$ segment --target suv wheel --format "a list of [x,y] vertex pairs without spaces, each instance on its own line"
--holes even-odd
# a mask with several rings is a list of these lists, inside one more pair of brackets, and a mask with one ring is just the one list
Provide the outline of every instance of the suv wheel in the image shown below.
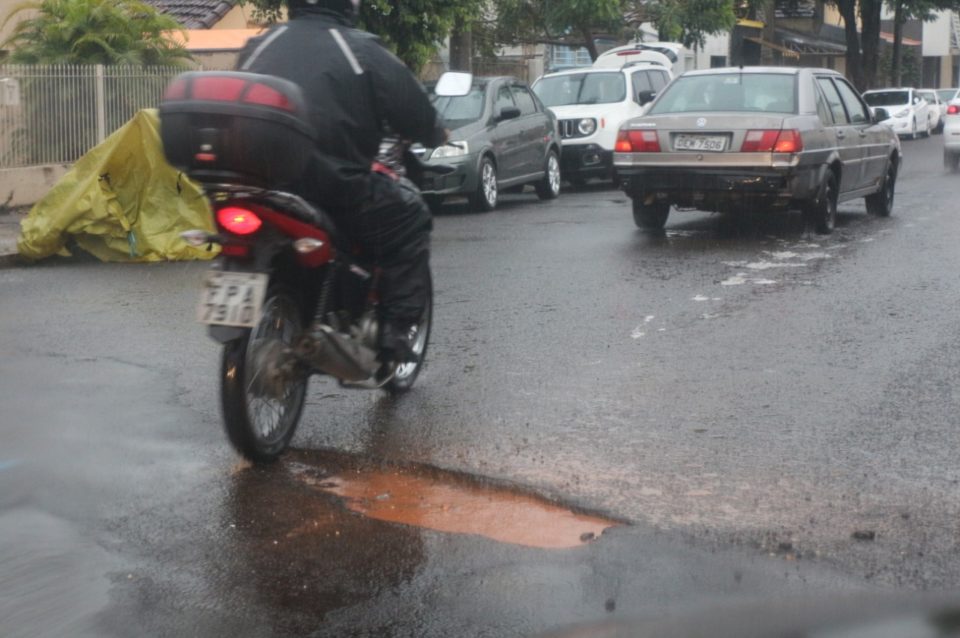
[[881,217],[887,217],[891,214],[894,200],[897,171],[896,161],[891,159],[884,179],[879,190],[876,193],[866,196],[865,200],[868,213]]
[[544,178],[535,185],[536,191],[538,196],[541,200],[554,199],[559,196],[561,185],[561,176],[559,160],[555,151],[551,150],[548,154],[546,162]]
[[835,229],[837,206],[837,183],[836,176],[832,171],[828,171],[816,199],[805,203],[803,210],[804,218],[808,225],[812,227],[817,234],[829,234]]
[[632,198],[633,217],[637,227],[644,230],[653,231],[662,230],[668,218],[671,206],[667,203],[644,204],[641,198]]
[[476,210],[482,212],[492,211],[496,206],[498,198],[498,192],[497,173],[495,165],[490,157],[484,157],[481,161],[478,184],[476,192],[470,198],[471,206]]

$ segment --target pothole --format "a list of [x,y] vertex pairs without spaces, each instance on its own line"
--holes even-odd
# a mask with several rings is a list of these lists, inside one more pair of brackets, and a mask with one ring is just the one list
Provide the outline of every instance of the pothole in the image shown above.
[[578,513],[538,497],[474,482],[457,475],[404,468],[368,468],[342,471],[328,476],[318,476],[312,468],[294,468],[294,475],[315,489],[340,497],[351,511],[373,519],[447,533],[479,535],[499,542],[535,548],[558,549],[578,547],[598,537],[607,529],[621,524],[613,520]]

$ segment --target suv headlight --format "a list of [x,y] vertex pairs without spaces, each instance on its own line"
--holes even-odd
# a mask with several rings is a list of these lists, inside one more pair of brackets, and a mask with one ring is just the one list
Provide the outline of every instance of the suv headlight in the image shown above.
[[899,118],[908,116],[910,113],[910,109],[906,108],[894,114],[893,117]]
[[464,141],[457,142],[450,142],[444,145],[435,148],[430,158],[433,159],[440,159],[458,157],[464,156],[468,154],[468,143]]
[[577,125],[577,129],[580,134],[584,136],[588,136],[592,134],[596,131],[596,120],[591,118],[584,118],[579,121]]

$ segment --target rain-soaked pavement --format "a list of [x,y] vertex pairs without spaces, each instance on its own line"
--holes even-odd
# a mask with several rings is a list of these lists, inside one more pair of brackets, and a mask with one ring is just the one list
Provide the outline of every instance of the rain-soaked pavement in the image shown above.
[[903,144],[906,157],[892,219],[868,218],[860,201],[843,204],[837,233],[828,238],[806,235],[796,214],[737,223],[700,213],[673,213],[663,237],[636,232],[621,192],[592,186],[543,204],[530,194],[509,197],[495,213],[475,216],[452,204],[437,219],[434,244],[436,315],[428,367],[412,393],[399,399],[315,381],[293,450],[273,467],[253,468],[232,455],[220,430],[216,393],[217,348],[191,320],[203,264],[121,266],[74,260],[0,271],[0,636],[341,636],[525,636],[584,622],[668,621],[748,605],[821,597],[952,588],[960,579],[956,363],[960,355],[957,178],[939,169],[940,137]]

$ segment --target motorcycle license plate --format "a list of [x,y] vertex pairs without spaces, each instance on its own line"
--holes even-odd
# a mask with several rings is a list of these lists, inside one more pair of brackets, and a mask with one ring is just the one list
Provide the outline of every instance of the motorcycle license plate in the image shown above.
[[254,327],[259,320],[268,281],[268,275],[257,273],[229,272],[211,270],[206,273],[198,310],[198,321],[205,324],[211,324],[244,327]]

